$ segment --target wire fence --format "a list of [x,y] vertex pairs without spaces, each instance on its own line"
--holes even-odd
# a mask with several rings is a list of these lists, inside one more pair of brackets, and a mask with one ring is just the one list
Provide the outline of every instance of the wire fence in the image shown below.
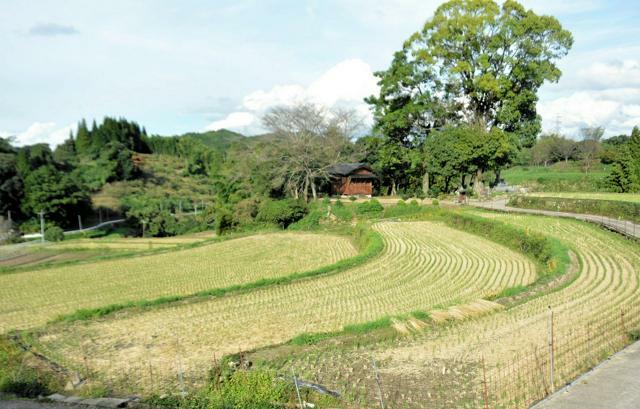
[[[382,356],[375,359],[364,347],[351,350],[324,350],[316,354],[312,352],[283,362],[276,369],[279,381],[296,379],[301,401],[318,404],[324,397],[318,394],[318,388],[340,395],[338,401],[330,407],[354,408],[435,408],[526,408],[564,386],[631,342],[640,332],[640,303],[622,305],[591,321],[585,319],[583,324],[555,324],[561,321],[550,312],[547,339],[544,343],[532,343],[524,338],[518,353],[507,353],[488,359],[479,353],[457,358],[439,358],[436,353],[427,359],[416,359],[408,366],[393,364]],[[98,381],[116,394],[162,394],[187,395],[210,382],[215,374],[212,368],[220,369],[221,361],[213,357],[197,357],[187,361],[178,350],[175,356],[150,357],[125,364],[110,362],[75,362],[75,369],[79,372],[78,380]],[[251,368],[251,362],[244,362],[241,352],[237,368],[241,370]]]

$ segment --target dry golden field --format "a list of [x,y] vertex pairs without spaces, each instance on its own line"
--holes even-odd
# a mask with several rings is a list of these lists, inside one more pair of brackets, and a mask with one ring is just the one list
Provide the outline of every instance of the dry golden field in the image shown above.
[[0,275],[0,332],[28,328],[43,324],[61,314],[71,313],[81,308],[103,307],[110,304],[175,295],[188,295],[199,291],[248,283],[264,278],[279,277],[316,268],[356,254],[356,250],[348,238],[330,235],[299,233],[274,233],[256,235],[192,248],[151,255],[11,273]]
[[[386,315],[403,315],[415,310],[431,311],[451,305],[470,304],[467,309],[492,310],[488,302],[476,301],[508,287],[528,284],[536,279],[535,265],[525,257],[496,244],[434,222],[414,222],[406,223],[380,222],[373,227],[384,236],[385,249],[379,257],[366,264],[340,273],[210,300],[162,307],[143,312],[124,312],[97,321],[68,324],[51,327],[38,338],[43,352],[73,367],[86,366],[113,379],[138,371],[128,381],[130,387],[141,389],[157,387],[161,379],[172,381],[180,370],[191,376],[204,364],[210,364],[216,356],[283,342],[301,333],[339,330],[346,325],[374,320]],[[147,376],[152,368],[153,377]]]

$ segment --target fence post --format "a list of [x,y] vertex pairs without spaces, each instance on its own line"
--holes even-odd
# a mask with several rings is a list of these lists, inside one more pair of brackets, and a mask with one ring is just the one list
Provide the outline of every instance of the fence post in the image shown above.
[[377,386],[380,404],[381,409],[385,409],[384,401],[383,398],[381,388],[380,380],[378,370],[375,359],[372,355],[372,363],[375,375],[376,384]]
[[483,392],[484,404],[484,408],[487,409],[489,408],[488,395],[488,387],[486,377],[486,369],[484,356],[482,356],[481,362],[482,360],[483,378]]
[[550,366],[550,374],[549,372],[550,380],[550,387],[551,393],[555,393],[554,376],[554,340],[553,315],[553,311],[549,305],[549,310],[550,314],[549,319],[549,344]]
[[300,408],[304,408],[301,397],[298,385],[298,382],[294,371],[293,368],[291,370],[295,387]]
[[626,344],[626,331],[624,319],[624,311],[622,307],[621,308],[620,313],[622,338],[623,346],[625,342]]

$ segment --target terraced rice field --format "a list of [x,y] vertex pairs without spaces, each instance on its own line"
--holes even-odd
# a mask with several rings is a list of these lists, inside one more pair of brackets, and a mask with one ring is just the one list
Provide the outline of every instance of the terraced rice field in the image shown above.
[[382,316],[406,314],[415,310],[430,311],[437,306],[468,303],[512,286],[528,284],[536,279],[535,266],[524,256],[493,243],[437,223],[427,222],[394,223],[382,222],[373,227],[384,236],[385,249],[379,257],[366,264],[340,273],[200,302],[168,306],[139,313],[123,313],[98,321],[60,325],[40,335],[40,348],[47,354],[72,367],[88,367],[114,380],[130,373],[127,383],[134,391],[157,387],[160,379],[175,380],[178,371],[185,371],[185,377],[192,377],[200,365],[209,365],[216,356],[283,342],[301,333],[339,330],[345,325],[376,320]]
[[61,314],[71,313],[81,308],[101,307],[110,304],[175,295],[188,295],[199,291],[253,282],[263,278],[280,277],[317,268],[356,254],[356,250],[348,238],[329,235],[285,233],[273,233],[236,239],[189,249],[158,254],[29,271],[24,271],[0,275],[0,332],[28,328],[43,324]]
[[[555,236],[574,247],[580,262],[577,266],[577,278],[561,289],[514,307],[475,319],[438,327],[402,338],[393,345],[386,342],[377,346],[345,353],[339,352],[339,358],[333,357],[331,351],[310,361],[307,357],[291,360],[286,364],[309,379],[320,378],[334,387],[341,378],[343,384],[355,388],[359,380],[368,377],[367,391],[371,397],[375,389],[369,368],[367,372],[345,377],[353,363],[367,361],[372,349],[381,366],[383,382],[396,382],[397,393],[406,407],[483,407],[483,387],[482,358],[485,362],[490,407],[526,407],[552,389],[549,383],[548,338],[550,317],[549,306],[553,309],[556,352],[554,387],[560,387],[622,346],[627,340],[625,331],[640,327],[640,249],[637,243],[582,222],[525,215],[512,215],[475,212],[482,215]],[[443,389],[433,385],[434,380],[440,380],[449,375],[451,383]],[[391,389],[386,395],[390,403],[394,397]],[[472,388],[468,395],[463,396],[464,388]]]
[[528,194],[531,196],[548,197],[576,199],[593,199],[597,200],[620,201],[640,203],[640,194],[620,193],[585,192],[536,192]]
[[[99,249],[112,250],[144,250],[158,248],[168,248],[182,246],[203,241],[208,237],[198,236],[177,236],[179,237],[155,238],[134,238],[112,239],[81,239],[47,245],[46,249],[59,250],[82,249],[91,250]],[[209,237],[212,238],[213,234]]]

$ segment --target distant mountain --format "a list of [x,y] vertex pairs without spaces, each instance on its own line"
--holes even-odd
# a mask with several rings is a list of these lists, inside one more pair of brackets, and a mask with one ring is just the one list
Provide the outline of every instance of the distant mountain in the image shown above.
[[196,132],[187,133],[179,136],[180,137],[187,137],[192,138],[201,142],[208,147],[220,151],[225,151],[233,144],[239,142],[241,143],[245,141],[247,137],[239,133],[223,129],[213,131],[209,131],[200,133]]

